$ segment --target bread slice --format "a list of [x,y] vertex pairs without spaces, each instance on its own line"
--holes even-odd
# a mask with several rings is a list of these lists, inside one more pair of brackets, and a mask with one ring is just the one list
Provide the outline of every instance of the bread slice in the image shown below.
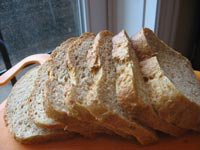
[[46,61],[45,63],[41,65],[40,69],[39,69],[37,78],[35,82],[34,88],[29,99],[29,113],[30,117],[34,122],[36,124],[39,126],[46,128],[63,129],[64,129],[65,125],[64,124],[53,119],[48,117],[45,112],[44,106],[43,103],[43,96],[44,88],[45,84],[48,79],[48,75],[49,65],[50,64],[49,61]]
[[115,50],[113,54],[115,59],[115,63],[117,76],[116,83],[117,101],[124,111],[129,117],[137,120],[143,124],[157,130],[170,134],[174,136],[178,136],[184,133],[184,130],[177,127],[167,122],[159,117],[154,110],[151,104],[142,75],[140,69],[138,60],[134,51],[132,47],[132,44],[125,30],[122,30],[113,40],[113,42]]
[[7,103],[5,108],[4,117],[7,126],[8,126],[9,130],[15,138],[17,140],[21,142],[22,143],[28,144],[35,143],[39,143],[51,140],[55,140],[68,138],[74,135],[72,134],[74,133],[66,132],[62,131],[64,130],[49,130],[36,126],[33,121],[29,118],[28,111],[28,99],[34,87],[34,83],[36,79],[39,67],[35,67],[24,75],[20,80],[16,83],[7,99]]
[[80,39],[75,42],[66,54],[67,59],[66,60],[67,71],[68,71],[71,83],[70,81],[66,86],[65,92],[66,108],[70,111],[70,115],[75,117],[79,119],[79,120],[83,120],[89,122],[95,122],[95,118],[89,113],[82,103],[86,100],[86,96],[90,86],[92,83],[91,76],[87,67],[87,62],[86,58],[88,50],[91,48],[95,37],[96,36],[92,33],[85,33],[81,35]]
[[168,46],[155,35],[150,29],[144,28],[139,32],[132,37],[133,46],[139,58],[140,64],[144,78],[146,83],[149,87],[149,93],[151,98],[151,102],[154,108],[157,112],[161,118],[165,119],[166,121],[175,125],[182,128],[195,130],[200,132],[200,85],[194,73],[191,65],[188,59],[183,56]]
[[81,35],[79,40],[77,40],[70,48],[68,52],[67,50],[66,61],[67,71],[68,71],[70,79],[71,82],[66,83],[65,94],[66,108],[70,111],[69,115],[79,119],[79,120],[84,121],[88,123],[93,125],[96,129],[96,132],[102,133],[101,132],[105,133],[112,134],[111,131],[108,130],[100,125],[96,120],[82,104],[86,99],[88,89],[92,83],[91,76],[87,67],[87,61],[86,59],[88,51],[92,46],[94,42],[95,35],[92,33],[85,33]]
[[68,85],[70,81],[69,78],[69,74],[67,70],[66,69],[65,60],[66,62],[66,53],[72,46],[76,45],[78,46],[77,42],[83,42],[84,44],[84,41],[92,39],[88,36],[86,39],[86,33],[79,38],[72,38],[68,39],[65,43],[61,45],[63,47],[56,50],[51,55],[52,59],[50,61],[49,79],[46,83],[45,89],[44,92],[44,102],[45,110],[48,116],[57,120],[65,124],[67,130],[77,132],[87,137],[91,137],[95,136],[96,133],[102,133],[103,131],[99,127],[81,120],[75,116],[73,114],[65,105],[64,89],[66,85],[69,89]]
[[120,106],[118,105],[116,97],[116,71],[112,57],[112,48],[114,54],[116,49],[113,45],[112,40],[113,34],[108,31],[102,31],[96,36],[93,48],[89,50],[87,58],[89,68],[93,83],[90,88],[88,88],[87,98],[84,102],[85,107],[89,110],[92,115],[94,115],[97,120],[104,126],[116,133],[122,136],[127,137],[134,137],[143,145],[152,143],[158,141],[157,137],[153,131],[144,127],[140,124],[134,121],[129,119],[124,113]]
[[[50,68],[51,63],[52,65],[52,61],[50,60],[46,62],[40,67],[40,68],[38,72],[38,76],[35,83],[34,90],[33,90],[29,100],[29,114],[31,118],[37,125],[45,128],[49,128],[60,129],[65,127],[65,124],[62,123],[54,119],[47,116],[43,103],[44,99],[44,92],[45,84],[48,79],[48,75]],[[68,43],[72,42],[77,38],[70,38],[64,42],[54,50],[51,55],[51,58],[54,58],[57,53],[64,55],[66,46],[68,46]],[[63,68],[64,71],[65,66],[61,64],[60,65],[59,67]],[[54,72],[58,75],[60,73],[56,72]],[[59,79],[61,79],[60,77]]]

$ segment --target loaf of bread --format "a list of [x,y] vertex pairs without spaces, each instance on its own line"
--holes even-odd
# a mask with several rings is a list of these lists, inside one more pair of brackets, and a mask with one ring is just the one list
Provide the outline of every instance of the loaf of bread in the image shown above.
[[6,124],[13,135],[20,142],[28,144],[53,140],[58,140],[70,138],[78,134],[87,137],[94,137],[101,133],[105,134],[118,135],[125,138],[131,139],[135,138],[140,144],[145,145],[157,142],[159,138],[157,131],[174,136],[179,136],[185,133],[189,130],[200,131],[200,85],[192,69],[190,62],[183,56],[158,39],[151,30],[145,28],[135,34],[130,40],[125,30],[116,35],[108,31],[101,31],[96,35],[92,33],[84,33],[79,37],[70,38],[64,42],[54,50],[50,56],[50,59],[40,66],[33,69],[26,73],[16,84],[8,97],[4,115]]

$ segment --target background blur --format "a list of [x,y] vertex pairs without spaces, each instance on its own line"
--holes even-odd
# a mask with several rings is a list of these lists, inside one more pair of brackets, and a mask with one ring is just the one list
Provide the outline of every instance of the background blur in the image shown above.
[[[91,31],[96,33],[101,30],[106,29],[116,33],[123,29],[127,31],[130,36],[132,35],[143,27],[151,28],[162,40],[191,60],[194,69],[200,70],[200,20],[199,16],[200,7],[199,0],[116,0],[36,0],[1,0],[0,3],[0,74],[4,73],[5,71],[25,57],[37,53],[49,53],[69,37],[78,36],[82,33],[87,31]],[[6,98],[15,80],[12,80],[12,82],[0,87],[0,101]],[[32,66],[28,66],[15,78],[17,79]]]

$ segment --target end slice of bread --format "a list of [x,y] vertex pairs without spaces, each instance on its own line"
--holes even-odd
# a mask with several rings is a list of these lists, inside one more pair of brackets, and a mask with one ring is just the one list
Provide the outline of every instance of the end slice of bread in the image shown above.
[[124,111],[129,117],[137,120],[143,124],[154,129],[158,130],[171,135],[176,136],[182,135],[182,134],[186,131],[173,125],[160,118],[156,113],[153,108],[150,101],[149,96],[147,92],[147,88],[144,82],[141,71],[139,66],[139,62],[137,58],[134,50],[133,50],[131,41],[130,41],[128,36],[125,31],[126,30],[123,30],[113,39],[114,43],[114,48],[115,50],[113,54],[115,62],[117,76],[116,83],[117,101]]
[[73,136],[73,133],[67,132],[62,131],[64,130],[50,130],[39,127],[35,125],[33,121],[29,118],[28,111],[29,108],[28,103],[28,99],[34,87],[34,83],[36,79],[39,67],[35,67],[35,68],[26,73],[20,80],[16,83],[7,99],[7,103],[5,108],[4,117],[7,126],[8,126],[9,130],[15,138],[17,140],[21,142],[22,143],[28,144],[45,142],[46,141],[62,139],[68,138]]
[[132,37],[133,46],[139,59],[141,68],[145,81],[149,88],[149,93],[151,98],[151,102],[153,106],[161,118],[165,119],[166,121],[175,125],[182,128],[195,130],[200,132],[200,86],[199,82],[194,73],[191,65],[188,59],[183,56],[168,46],[155,35],[150,29],[144,28],[139,32]]
[[84,103],[87,108],[90,112],[101,124],[114,132],[124,137],[134,137],[142,144],[147,144],[152,143],[159,140],[153,131],[145,127],[133,120],[130,120],[120,107],[117,102],[116,93],[116,70],[112,56],[112,50],[115,54],[115,46],[113,47],[116,43],[112,43],[113,34],[108,31],[102,31],[96,36],[93,48],[89,50],[87,58],[88,62],[88,66],[90,70],[91,76],[93,80],[93,84],[91,85],[90,89],[87,94],[87,99]]

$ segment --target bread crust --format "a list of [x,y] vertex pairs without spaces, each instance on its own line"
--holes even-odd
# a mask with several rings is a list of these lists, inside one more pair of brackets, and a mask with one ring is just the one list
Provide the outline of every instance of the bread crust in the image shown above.
[[[143,80],[139,65],[139,62],[134,51],[133,50],[131,40],[130,42],[127,33],[123,30],[115,37],[114,41],[116,50],[114,57],[116,66],[117,66],[117,75],[118,73],[117,81],[116,86],[117,84],[117,100],[120,105],[130,118],[136,119],[137,120],[143,124],[156,130],[158,130],[171,135],[175,136],[179,136],[185,133],[185,130],[184,130],[173,125],[167,122],[157,115],[152,106],[146,89],[147,89],[145,84]],[[122,54],[122,48],[124,52],[123,56]],[[123,43],[118,42],[121,40]]]
[[[157,38],[156,36],[150,29],[144,28],[135,35],[132,38],[134,50],[135,50],[139,59],[141,68],[145,79],[148,85],[150,85],[153,91],[150,91],[151,96],[155,97],[156,94],[157,98],[152,101],[152,104],[159,116],[168,122],[173,124],[179,127],[187,129],[192,129],[200,132],[200,105],[193,100],[189,99],[182,93],[177,88],[166,75],[166,71],[163,70],[160,62],[161,60],[160,56],[170,53],[170,54],[175,56],[179,60],[180,60],[186,64],[188,70],[192,73],[193,71],[191,64],[188,59],[183,56],[168,46],[162,41]],[[164,87],[168,87],[166,91],[162,90],[158,90],[158,82],[162,83]],[[156,69],[147,69],[153,67],[149,65],[153,63]],[[154,80],[155,76],[157,79],[157,81]],[[166,92],[170,93],[168,96]],[[198,82],[197,78],[196,80],[197,84]],[[195,78],[195,75],[192,77]]]
[[[110,68],[114,69],[114,66],[111,67],[111,64],[108,64],[109,63],[106,59],[110,58],[111,60],[112,58],[112,38],[113,34],[108,31],[102,31],[96,36],[93,48],[89,50],[87,58],[87,62],[91,73],[93,74],[93,78],[94,82],[90,89],[92,89],[88,92],[87,101],[87,108],[96,118],[100,123],[117,134],[126,138],[134,137],[142,144],[149,144],[157,141],[158,139],[154,132],[151,130],[142,126],[142,125],[130,120],[121,114],[112,110],[111,105],[112,102],[110,100],[110,104],[105,104],[105,99],[109,98],[109,96],[105,96],[110,92],[115,91],[114,89],[111,90],[112,87],[110,87],[110,90],[107,90],[106,84],[108,82],[107,77],[109,73],[110,72],[114,70],[109,70]],[[105,47],[101,47],[107,41],[111,42],[111,47],[105,49]],[[114,78],[108,80],[116,82]],[[105,67],[108,65],[109,69],[108,68],[107,72]],[[113,100],[115,96],[116,95],[113,95]],[[104,57],[103,54],[107,56]],[[110,83],[108,86],[111,86]]]

